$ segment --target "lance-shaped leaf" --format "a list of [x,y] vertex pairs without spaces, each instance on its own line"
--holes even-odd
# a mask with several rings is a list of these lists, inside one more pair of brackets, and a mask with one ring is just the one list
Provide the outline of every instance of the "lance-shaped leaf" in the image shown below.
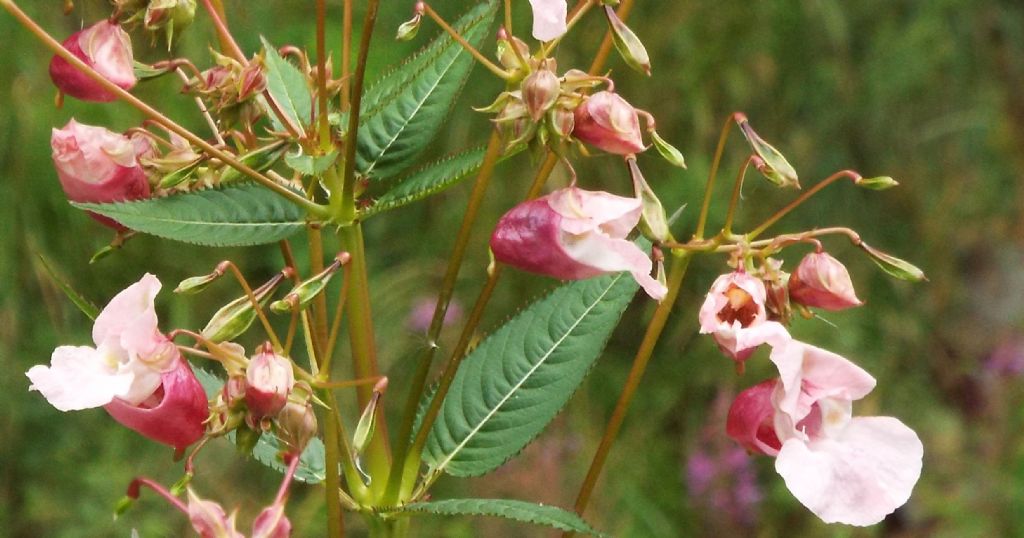
[[106,216],[131,229],[169,239],[207,246],[239,246],[271,243],[284,239],[306,227],[303,211],[280,196],[258,185],[245,183],[218,189],[210,189],[151,199],[103,204],[87,203],[72,203],[76,207]]
[[499,517],[516,521],[549,527],[563,531],[581,533],[599,537],[608,536],[594,529],[576,514],[557,507],[536,504],[518,500],[496,499],[449,499],[436,501],[408,504],[401,507],[397,512],[402,513],[453,516],[488,516]]
[[50,278],[76,307],[91,320],[95,320],[100,313],[100,309],[93,303],[78,292],[63,278],[57,273],[45,257],[41,254],[37,253],[38,260]]
[[796,171],[779,151],[763,139],[754,131],[745,115],[741,114],[735,114],[735,121],[754,152],[761,160],[756,163],[758,169],[764,177],[777,186],[799,188],[799,183]]
[[[411,174],[377,199],[374,204],[362,211],[361,216],[363,218],[410,204],[436,194],[456,184],[481,168],[486,152],[484,148],[478,148],[444,158],[424,166]],[[521,151],[524,147],[520,146],[504,154],[499,161],[504,160]]]
[[636,280],[622,273],[569,283],[528,307],[490,336],[462,362],[429,435],[422,458],[432,471],[444,471],[457,476],[475,476],[491,471],[515,455],[539,434],[561,409],[579,386],[601,352],[637,288]]
[[[261,37],[265,52],[265,73],[267,80],[267,89],[283,113],[294,121],[296,125],[308,126],[311,122],[312,104],[311,92],[305,76],[292,64],[280,56],[276,48],[268,42],[265,38]],[[285,130],[274,115],[270,114],[272,120],[278,130]]]
[[[435,138],[459,92],[464,85],[475,63],[471,55],[447,34],[443,34],[405,64],[388,75],[368,92],[363,105],[357,143],[356,168],[361,175],[379,178],[392,177],[408,167],[413,159]],[[489,27],[497,8],[497,1],[489,0],[476,6],[454,24],[454,28],[474,47],[479,47],[487,36]]]

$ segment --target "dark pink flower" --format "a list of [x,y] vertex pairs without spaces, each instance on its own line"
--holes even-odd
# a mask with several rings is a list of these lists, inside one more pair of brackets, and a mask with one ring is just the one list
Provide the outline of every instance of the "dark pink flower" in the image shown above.
[[849,273],[843,264],[825,252],[815,252],[805,256],[789,279],[788,287],[790,299],[799,304],[834,311],[855,307],[864,304],[856,296]]
[[726,427],[727,435],[750,451],[773,456],[777,455],[781,444],[775,432],[774,421],[775,409],[772,404],[771,398],[778,380],[771,379],[749,388],[740,393],[736,398],[729,410]]
[[497,260],[523,270],[568,280],[584,279],[620,271],[629,271],[651,297],[660,300],[667,292],[666,287],[650,276],[653,264],[649,256],[633,243],[625,238],[639,222],[642,204],[639,199],[616,196],[605,192],[593,192],[570,187],[516,206],[501,218],[490,240],[490,246]]
[[635,108],[617,94],[609,91],[601,91],[592,95],[575,109],[573,137],[609,153],[624,155],[639,153],[645,149],[642,139],[638,114]]
[[[130,89],[138,82],[135,75],[131,41],[127,33],[117,24],[107,20],[103,20],[70,36],[63,43],[64,48],[116,85],[126,90]],[[54,56],[49,67],[51,79],[61,92],[84,101],[107,102],[115,100],[116,96],[107,90],[59,56]]]

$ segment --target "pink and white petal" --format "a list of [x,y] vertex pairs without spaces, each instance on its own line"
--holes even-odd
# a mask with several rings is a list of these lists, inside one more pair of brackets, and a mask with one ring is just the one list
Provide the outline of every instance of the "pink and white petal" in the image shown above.
[[744,328],[740,327],[738,322],[734,322],[735,346],[738,351],[755,348],[760,346],[766,344],[774,348],[785,344],[792,339],[786,328],[781,323],[773,321],[767,321],[762,323]]
[[875,379],[863,369],[842,356],[797,340],[789,340],[773,348],[770,359],[779,370],[783,390],[776,402],[781,411],[790,415],[794,423],[798,422],[809,413],[812,405],[819,399],[828,398],[855,400],[862,398],[875,387]]
[[889,417],[859,417],[853,419],[838,439],[825,438],[806,443],[798,439],[790,439],[784,443],[776,460],[776,470],[783,477],[788,488],[799,501],[827,523],[836,522],[859,526],[871,525],[879,522],[908,500],[912,490],[920,476],[924,448],[915,432],[896,419]]
[[660,301],[667,293],[667,288],[650,275],[654,263],[641,249],[631,242],[623,239],[614,239],[597,232],[577,236],[562,234],[562,246],[568,256],[583,265],[605,272],[629,271],[649,296]]
[[566,31],[567,0],[530,0],[533,13],[533,25],[532,36],[540,41],[550,41],[563,35]]
[[140,332],[147,334],[157,331],[157,318],[154,306],[155,298],[162,286],[160,282],[154,275],[147,273],[139,281],[118,293],[104,308],[95,321],[92,334],[94,341],[98,346],[111,337],[120,337],[125,331]]
[[731,282],[731,274],[725,274],[719,276],[712,285],[699,311],[700,333],[705,334],[717,332],[729,326],[723,323],[718,317],[718,313],[723,309],[728,302],[728,298],[724,294]]
[[[731,273],[731,284],[748,293],[753,300],[753,302],[759,306],[759,311],[764,312],[763,306],[766,300],[767,292],[763,281],[744,272],[737,272]],[[758,316],[763,319],[763,313]]]
[[26,374],[32,382],[29,390],[37,390],[56,408],[61,411],[70,411],[100,407],[112,401],[115,396],[128,390],[132,383],[134,376],[114,373],[106,365],[96,349],[80,346],[62,346],[55,349],[52,355],[50,366],[38,365],[31,368]]
[[634,229],[639,222],[642,210],[642,202],[638,198],[618,196],[602,191],[580,191],[579,201],[584,213],[596,221],[604,233],[616,239],[623,239]]
[[123,391],[115,395],[120,399],[136,406],[152,396],[162,384],[162,372],[152,368],[142,361],[134,360],[120,366],[119,372],[125,375],[130,375],[133,379],[132,383]]

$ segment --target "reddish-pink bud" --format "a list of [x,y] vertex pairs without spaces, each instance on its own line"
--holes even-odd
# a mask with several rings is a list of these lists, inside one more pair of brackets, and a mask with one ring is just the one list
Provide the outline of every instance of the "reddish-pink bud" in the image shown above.
[[246,370],[246,379],[245,398],[248,409],[255,416],[260,417],[277,415],[285,405],[289,394],[295,382],[294,377],[293,365],[289,359],[275,353],[269,342],[264,344],[259,353],[252,358]]
[[740,393],[734,401],[729,410],[726,427],[726,434],[750,451],[774,456],[778,454],[781,444],[774,427],[774,416],[775,410],[771,402],[772,394],[779,380],[771,379],[749,388]]
[[835,311],[862,305],[863,303],[856,296],[851,278],[845,266],[835,258],[824,252],[815,252],[804,257],[797,268],[790,277],[788,287],[791,300],[802,305]]
[[116,398],[104,407],[113,418],[123,425],[150,439],[180,449],[190,445],[202,437],[205,431],[204,421],[209,417],[208,404],[204,390],[192,371],[188,363],[179,356],[172,370],[162,374],[160,386],[150,398],[136,406]]
[[624,155],[642,152],[645,148],[642,139],[638,114],[635,108],[617,94],[607,91],[601,91],[592,95],[575,110],[575,121],[573,136],[582,141],[609,153]]
[[251,538],[288,538],[291,534],[291,524],[285,513],[283,505],[278,503],[267,507],[256,517],[253,523],[253,527]]
[[[69,200],[77,202],[108,202],[146,198],[150,196],[150,187],[135,155],[139,148],[128,138],[104,128],[79,124],[73,119],[62,129],[53,129],[51,139],[52,157],[63,189]],[[120,228],[118,224],[108,218],[92,215],[98,220],[111,227]]]
[[542,67],[526,78],[522,84],[522,98],[532,119],[536,122],[540,120],[544,114],[555,102],[559,95],[560,89],[560,83],[557,76],[546,67]]
[[[118,24],[104,20],[73,34],[62,43],[65,49],[91,67],[111,82],[126,91],[130,89],[138,82],[135,75],[131,41],[127,33]],[[54,56],[49,67],[51,79],[61,92],[84,101],[107,102],[114,101],[117,97],[59,56]]]
[[222,506],[216,502],[201,499],[189,488],[188,493],[188,517],[194,529],[201,538],[245,538],[235,528],[235,513],[228,516]]

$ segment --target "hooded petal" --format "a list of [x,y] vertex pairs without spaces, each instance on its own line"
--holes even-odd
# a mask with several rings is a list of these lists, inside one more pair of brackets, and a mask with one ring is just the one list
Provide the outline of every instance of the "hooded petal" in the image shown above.
[[131,361],[137,357],[156,370],[163,371],[171,366],[174,356],[173,349],[165,337],[158,330],[158,322],[154,304],[155,298],[162,286],[157,277],[147,273],[140,281],[130,286],[115,296],[106,306],[95,321],[93,329],[93,338],[97,346],[123,350],[126,360]]
[[562,216],[561,229],[569,233],[578,234],[599,229],[612,238],[623,239],[636,227],[641,217],[642,203],[638,198],[617,196],[603,191],[588,191],[571,187],[553,192],[547,197],[548,203],[555,212]]
[[872,391],[876,382],[874,378],[864,370],[844,357],[826,350],[795,340],[790,340],[773,348],[770,358],[779,370],[781,381],[781,393],[777,395],[777,405],[780,411],[787,414],[795,424],[808,415],[814,403],[825,398],[849,401],[859,400]]
[[29,390],[38,390],[57,410],[68,411],[100,407],[112,401],[116,396],[127,393],[135,377],[127,373],[117,373],[110,368],[98,350],[88,347],[61,346],[55,349],[52,355],[50,366],[40,365],[33,366],[26,374],[32,382]]
[[602,273],[629,271],[649,296],[660,301],[667,293],[667,288],[650,275],[654,265],[646,253],[633,243],[624,239],[614,239],[600,232],[592,232],[580,235],[563,234],[562,239],[563,248],[570,258],[583,265],[596,269]]
[[532,36],[540,41],[549,41],[560,37],[566,32],[567,0],[530,0],[531,7],[533,12],[533,25]]
[[490,247],[497,260],[522,270],[568,280],[584,279],[599,276],[601,271],[579,263],[568,255],[561,245],[561,230],[560,225],[562,218],[548,203],[546,197],[523,203],[513,208],[500,219],[490,239]]
[[806,442],[793,438],[784,443],[776,460],[776,470],[783,477],[788,488],[798,500],[827,523],[835,522],[863,526],[875,524],[907,501],[920,475],[924,448],[915,432],[896,419],[889,417],[857,417],[852,420],[839,436]]
[[777,454],[781,444],[775,432],[772,418],[775,412],[771,399],[772,393],[779,380],[771,379],[749,388],[740,393],[733,402],[728,413],[726,428],[727,435],[749,450],[773,456]]

